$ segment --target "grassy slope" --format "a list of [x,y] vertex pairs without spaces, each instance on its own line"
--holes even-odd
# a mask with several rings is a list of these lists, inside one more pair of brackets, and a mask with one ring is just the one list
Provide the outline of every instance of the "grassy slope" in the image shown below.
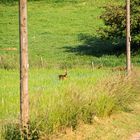
[[[65,128],[69,126],[76,126],[77,130],[73,133],[68,127],[68,134],[63,136],[57,136],[58,139],[66,139],[69,137],[70,140],[79,139],[83,140],[88,139],[90,140],[95,139],[103,139],[107,140],[110,139],[114,140],[118,137],[124,139],[132,133],[139,131],[140,121],[139,102],[132,104],[131,109],[134,111],[130,111],[130,103],[134,101],[135,97],[140,97],[135,95],[140,91],[139,83],[134,83],[132,82],[139,78],[138,76],[134,77],[131,83],[121,80],[122,75],[115,73],[111,74],[110,70],[99,69],[95,70],[87,69],[73,69],[69,70],[69,78],[65,81],[58,81],[58,74],[63,72],[59,70],[48,70],[42,69],[38,70],[31,70],[30,73],[29,89],[30,97],[30,111],[31,121],[37,120],[36,126],[33,130],[40,129],[43,138],[47,136],[44,135],[53,131],[55,134],[62,130],[65,132]],[[17,71],[12,71],[0,70],[1,84],[0,92],[1,94],[2,103],[0,107],[1,113],[0,123],[15,122],[19,115],[19,90],[18,86],[19,84]],[[96,112],[97,117],[100,116],[108,116],[110,113],[110,111],[114,113],[118,110],[123,110],[119,108],[124,106],[125,113],[123,112],[115,115],[111,115],[111,117],[97,119],[93,120],[93,125],[80,125],[78,128],[76,120],[78,123],[82,120],[86,123],[90,123],[90,117],[92,120],[90,113]],[[12,130],[7,134],[11,137],[14,134]],[[56,139],[56,134],[55,137],[50,138],[52,139]],[[91,107],[89,102],[92,101]],[[105,81],[101,82],[103,78]],[[114,103],[116,99],[118,102]],[[84,110],[84,114],[80,114],[83,112]]]
[[[93,119],[93,123],[92,125],[84,124],[80,124],[77,128],[77,130],[73,131],[71,129],[67,129],[65,133],[67,134],[61,134],[60,136],[58,135],[56,139],[56,137],[52,137],[52,139],[57,140],[79,140],[77,139],[84,140],[119,140],[127,140],[131,139],[133,135],[134,135],[138,132],[140,132],[140,96],[139,92],[140,86],[138,83],[136,90],[134,91],[139,93],[138,94],[137,101],[131,104],[131,111],[126,112],[122,112],[115,114],[111,115],[110,117],[102,118],[95,118]],[[137,77],[140,77],[140,70],[136,72],[138,73]],[[140,83],[140,80],[138,80],[139,81]]]
[[[50,67],[51,66],[58,66],[62,67],[66,64],[71,67],[82,64],[83,65],[89,65],[93,60],[97,64],[104,63],[102,64],[110,66],[121,65],[125,65],[125,59],[123,56],[117,57],[113,55],[109,56],[96,57],[93,55],[85,55],[89,51],[88,48],[83,50],[77,46],[84,44],[84,42],[79,40],[78,37],[80,34],[92,36],[93,34],[97,34],[96,30],[103,25],[102,21],[98,18],[102,10],[101,7],[110,2],[109,0],[107,1],[104,0],[100,1],[96,0],[92,1],[93,0],[88,0],[88,1],[75,4],[68,3],[66,4],[58,4],[54,5],[52,4],[48,4],[44,2],[28,2],[28,12],[29,50],[30,66],[34,65],[39,67],[44,66]],[[0,5],[0,41],[1,39],[0,46],[0,54],[2,57],[2,62],[0,67],[4,67],[8,68],[17,67],[18,63],[18,51],[10,51],[2,50],[2,48],[18,48],[19,44],[18,39],[19,41],[18,34],[18,5],[12,6],[8,6]],[[102,54],[102,49],[109,45],[109,43],[106,43],[100,47],[100,43],[98,44],[95,43],[93,46],[95,47],[95,53],[99,49]],[[133,58],[134,63],[138,63],[138,56]],[[72,49],[76,47],[78,49]]]
[[[96,70],[93,72],[89,69],[76,69],[68,70],[68,75],[69,77],[67,81],[61,82],[58,79],[58,75],[62,73],[63,73],[63,71],[55,70],[45,70],[43,69],[39,70],[30,70],[29,89],[31,104],[33,100],[33,105],[37,105],[38,109],[39,111],[41,108],[45,110],[46,109],[46,105],[47,99],[49,96],[54,96],[59,93],[61,94],[66,93],[64,92],[70,89],[68,88],[75,87],[81,87],[82,90],[83,84],[85,84],[90,85],[96,83],[99,79],[104,77],[109,72],[105,73],[107,72],[103,70]],[[16,117],[19,113],[19,76],[18,71],[10,71],[0,70],[0,82],[1,80],[0,95],[2,100],[2,104],[0,107],[1,112],[0,119],[11,119]],[[39,100],[39,107],[36,102],[39,98],[40,102]],[[37,109],[36,107],[32,106],[31,110],[33,109]],[[37,97],[39,96],[40,98]]]
[[119,140],[128,140],[133,136],[131,135],[138,133],[136,132],[140,132],[140,103],[138,102],[134,104],[133,105],[133,111],[129,113],[123,113],[112,115],[111,117],[107,118],[99,118],[99,120],[93,122],[93,125],[86,125],[84,124],[79,126],[75,132],[74,132],[69,129],[66,131],[66,135],[61,136],[57,138],[54,138],[54,140],[78,140],[76,139],[85,140]]
[[[92,90],[90,90],[90,86],[94,86],[97,82],[100,78],[101,79],[108,74],[108,70],[96,70],[92,71],[92,69],[86,69],[82,68],[84,69],[74,69],[68,70],[68,79],[65,81],[59,81],[58,76],[59,74],[63,73],[63,71],[57,70],[35,69],[30,70],[29,77],[29,84],[30,106],[30,113],[31,121],[38,120],[37,126],[36,127],[40,126],[40,121],[41,123],[41,127],[46,127],[42,129],[44,130],[42,131],[50,131],[55,130],[55,126],[60,125],[58,121],[57,120],[61,119],[66,122],[63,123],[66,124],[70,121],[76,120],[74,119],[68,121],[66,117],[63,118],[62,112],[68,111],[68,116],[74,115],[70,113],[76,112],[72,109],[76,109],[75,108],[71,102],[71,98],[73,99],[75,96],[78,103],[76,103],[77,107],[81,104],[82,105],[83,104],[84,105],[83,99],[86,95],[88,100],[88,98],[87,94]],[[0,73],[0,79],[1,83],[0,92],[1,103],[0,110],[0,130],[1,132],[1,127],[4,123],[5,124],[13,122],[13,123],[18,122],[19,114],[20,113],[19,102],[20,97],[19,96],[19,75],[17,70],[2,70],[1,68]],[[69,112],[69,105],[72,104],[71,112]],[[47,117],[48,123],[46,123],[46,114],[50,115]],[[8,134],[10,137],[14,134]],[[64,108],[60,107],[58,106],[63,106]],[[81,103],[78,102],[81,100]],[[88,90],[90,91],[85,91]],[[78,95],[81,94],[80,96]]]
[[[90,0],[85,3],[79,3],[75,5],[71,4],[63,5],[59,5],[55,6],[51,4],[47,4],[44,2],[33,2],[28,4],[29,18],[28,17],[29,25],[29,50],[31,65],[45,66],[45,65],[54,67],[50,70],[30,70],[30,86],[31,112],[31,117],[42,115],[44,113],[46,113],[46,106],[54,105],[56,100],[60,98],[55,95],[63,95],[64,92],[73,93],[77,92],[82,93],[90,93],[90,86],[94,86],[93,83],[95,83],[109,73],[105,70],[96,70],[93,72],[89,69],[75,69],[69,70],[69,80],[65,82],[59,82],[57,78],[58,74],[61,73],[55,66],[63,66],[67,63],[69,66],[80,65],[80,64],[85,65],[90,64],[92,60],[97,63],[103,63],[110,66],[119,65],[124,64],[124,56],[117,57],[113,55],[111,56],[103,56],[100,58],[94,57],[90,55],[84,55],[80,56],[75,54],[77,52],[65,52],[70,47],[75,47],[84,43],[78,40],[78,35],[82,33],[82,34],[86,34],[91,35],[95,33],[96,34],[97,27],[102,26],[102,22],[98,18],[98,16],[101,11],[99,7],[107,3],[105,0],[101,1],[96,0],[94,1]],[[1,48],[18,48],[18,6],[6,6],[0,5],[0,56],[2,56],[2,63],[0,67],[3,67],[3,65],[10,68],[18,65],[18,51],[6,51]],[[12,71],[0,70],[0,80],[1,82],[0,93],[2,104],[0,107],[0,116],[2,121],[17,118],[19,114],[19,82],[18,78],[19,76],[17,70]],[[93,125],[91,128],[87,128],[87,133],[89,130],[92,134],[85,133],[85,139],[91,139],[95,137],[93,133],[97,134],[97,138],[112,130],[112,126],[112,121],[111,123],[107,123],[106,126],[111,125],[110,129],[106,128],[104,132],[99,129],[103,129],[102,124],[98,126],[93,129]],[[137,130],[137,125],[133,125],[133,120],[137,122],[139,127],[139,113],[136,113],[136,116],[133,117],[127,122],[132,123],[132,127],[129,127],[129,131],[131,129]],[[52,111],[57,111],[55,107],[51,110],[53,122],[57,121],[57,115],[61,118],[61,114],[56,114]],[[134,62],[139,63],[138,57],[134,57],[133,60]],[[122,127],[122,123],[117,122],[118,129]],[[125,135],[129,134],[125,130]],[[41,57],[44,59],[42,63]],[[127,114],[121,116],[125,116],[128,117]],[[96,1],[97,6],[94,5]],[[51,99],[54,99],[52,103]],[[114,130],[112,133],[115,134]],[[113,135],[114,137],[117,135]]]

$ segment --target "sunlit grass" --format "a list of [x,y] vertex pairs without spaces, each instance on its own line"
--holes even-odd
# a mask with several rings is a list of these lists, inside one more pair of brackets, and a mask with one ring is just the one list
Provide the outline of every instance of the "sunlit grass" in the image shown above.
[[[102,11],[101,7],[111,2],[103,0],[102,1],[96,0],[88,0],[86,1],[80,1],[77,3],[49,4],[45,1],[33,2],[28,2],[28,19],[29,51],[29,55],[30,67],[61,67],[65,65],[69,67],[73,67],[82,65],[89,66],[92,61],[97,64],[102,64],[106,66],[110,66],[125,65],[125,56],[123,55],[118,57],[114,55],[109,56],[101,49],[109,45],[108,49],[111,49],[109,42],[105,44],[101,47],[99,45],[101,44],[93,44],[93,48],[95,47],[96,51],[98,50],[104,54],[100,57],[96,57],[94,53],[93,55],[89,55],[85,53],[88,48],[82,52],[82,48],[78,49],[80,45],[84,45],[82,41],[78,39],[80,34],[92,36],[96,35],[99,36],[97,31],[99,27],[104,26],[102,20],[99,18]],[[18,68],[19,51],[19,42],[18,7],[18,2],[12,6],[0,4],[0,50],[0,67],[2,68],[9,69]],[[139,60],[137,56],[132,59],[134,64],[139,64]],[[8,51],[3,48],[15,48],[18,50]]]
[[[105,71],[95,70],[93,73],[92,69],[72,69],[68,70],[68,79],[65,81],[59,81],[58,76],[59,74],[63,74],[65,72],[62,70],[57,70],[47,69],[49,70],[43,69],[37,69],[33,70],[29,70],[29,90],[30,98],[32,99],[40,97],[44,100],[45,97],[51,96],[55,96],[55,94],[63,94],[63,93],[67,88],[72,86],[79,87],[85,87],[89,84],[96,84],[96,83],[100,77],[102,77],[107,74],[106,73]],[[15,115],[19,114],[19,71],[15,70],[10,70],[8,71],[4,70],[0,70],[0,80],[1,82],[0,93],[2,104],[0,107],[2,111],[1,119],[2,118],[11,118],[15,117]],[[45,102],[41,102],[39,107],[46,105]]]
[[[86,68],[82,69],[68,69],[68,79],[63,81],[59,81],[58,76],[61,73],[63,73],[63,70],[42,69],[38,69],[30,70],[29,90],[30,100],[30,119],[31,129],[31,133],[35,131],[39,131],[39,137],[45,137],[48,135],[58,133],[68,127],[72,127],[72,129],[76,129],[79,121],[91,124],[94,117],[107,117],[115,113],[122,111],[127,112],[131,111],[131,105],[137,98],[139,90],[138,84],[137,75],[132,76],[130,79],[126,77],[123,72],[112,72],[109,70],[104,68],[100,69],[89,69]],[[19,98],[18,71],[9,71],[1,70],[1,73],[4,77],[4,74],[7,75],[7,79],[9,76],[10,81],[6,80],[3,80],[1,90],[3,94],[1,94],[3,103],[1,107],[2,112],[1,121],[5,124],[11,121],[14,122],[18,122],[19,114]],[[15,134],[17,131],[14,133],[14,127],[12,123],[11,129],[6,130],[5,134],[9,133]],[[6,84],[7,90],[3,89]]]
[[[79,35],[87,35],[93,37],[94,35],[98,35],[97,28],[103,26],[102,22],[99,18],[99,16],[102,11],[101,7],[110,2],[110,0],[89,0],[85,1],[80,1],[77,3],[61,3],[57,4],[47,3],[45,1],[37,2],[28,2],[28,20],[29,42],[29,62],[30,66],[29,75],[30,116],[31,132],[31,140],[35,136],[45,137],[51,134],[60,132],[69,127],[75,130],[79,122],[82,122],[91,124],[95,117],[107,117],[114,113],[123,111],[127,112],[131,111],[131,104],[136,98],[139,91],[137,76],[132,77],[132,79],[126,78],[124,72],[114,72],[103,66],[109,66],[114,67],[120,65],[125,65],[125,55],[123,54],[119,56],[113,55],[108,55],[103,52],[101,48],[96,47],[97,43],[93,44],[98,51],[103,53],[100,57],[90,54],[86,54],[87,48],[78,52],[79,45],[87,45],[79,39]],[[18,5],[16,2],[15,5],[6,5],[0,4],[0,83],[0,96],[1,100],[0,111],[0,124],[6,124],[4,128],[7,139],[11,137],[15,140],[20,138],[19,131],[19,115],[20,110],[19,106],[20,102],[19,91],[19,62],[18,11]],[[68,78],[64,81],[59,81],[58,75],[64,73],[64,69],[66,66],[68,70]],[[132,61],[134,64],[139,65],[140,61],[138,56],[133,56]],[[106,47],[106,44],[110,46],[108,41],[101,47]],[[13,50],[7,50],[4,48],[17,48]],[[102,69],[97,69],[99,65]]]

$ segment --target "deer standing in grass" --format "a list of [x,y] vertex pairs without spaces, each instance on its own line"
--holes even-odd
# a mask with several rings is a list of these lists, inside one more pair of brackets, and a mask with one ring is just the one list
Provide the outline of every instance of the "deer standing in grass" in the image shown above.
[[65,69],[65,74],[61,75],[59,75],[59,80],[63,80],[67,79],[67,69]]
[[127,68],[125,67],[123,67],[119,66],[121,67],[116,67],[111,70],[113,71],[126,71]]

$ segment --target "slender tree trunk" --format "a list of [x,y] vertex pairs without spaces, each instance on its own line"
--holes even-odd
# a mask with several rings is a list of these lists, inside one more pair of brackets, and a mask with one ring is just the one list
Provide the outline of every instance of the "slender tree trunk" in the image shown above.
[[126,0],[126,49],[127,55],[126,59],[127,65],[126,64],[127,68],[127,74],[130,75],[131,73],[131,47],[130,49],[131,45],[131,41],[130,28],[130,0]]
[[29,104],[28,87],[28,56],[28,46],[27,23],[27,0],[19,0],[19,25],[20,41],[20,114],[21,124],[23,128],[28,128],[29,116]]

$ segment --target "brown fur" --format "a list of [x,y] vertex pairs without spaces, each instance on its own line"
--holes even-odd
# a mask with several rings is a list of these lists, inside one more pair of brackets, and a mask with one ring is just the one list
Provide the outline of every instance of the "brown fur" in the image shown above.
[[59,75],[58,78],[59,76],[59,80],[63,80],[67,79],[67,70],[66,70],[64,75]]
[[126,71],[126,67],[116,67],[111,70],[113,71]]

